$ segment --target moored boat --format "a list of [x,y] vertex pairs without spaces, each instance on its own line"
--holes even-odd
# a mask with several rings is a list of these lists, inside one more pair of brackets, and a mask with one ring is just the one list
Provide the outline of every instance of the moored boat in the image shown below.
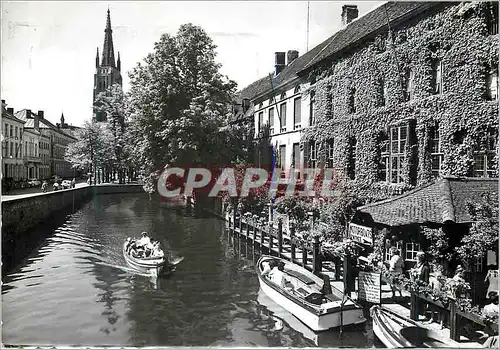
[[413,347],[424,348],[434,347],[443,348],[458,348],[459,344],[436,331],[425,327],[417,322],[400,315],[385,307],[375,305],[370,310],[371,316],[373,320],[373,330],[378,339],[388,348],[400,348]]
[[[321,291],[323,284],[323,280],[304,268],[283,259],[270,256],[263,256],[257,262],[256,269],[262,291],[275,302],[296,317],[314,331],[322,331],[337,327],[364,323],[366,320],[364,316],[362,307],[346,296],[339,290],[332,286],[332,293],[324,294]],[[270,263],[272,260],[284,263],[284,274],[288,287],[284,288],[272,281],[268,277],[261,275],[265,268],[265,263]]]

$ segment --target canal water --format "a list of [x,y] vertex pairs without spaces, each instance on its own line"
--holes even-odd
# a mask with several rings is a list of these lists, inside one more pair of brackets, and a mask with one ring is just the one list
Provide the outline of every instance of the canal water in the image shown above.
[[[75,213],[67,216],[50,228],[39,228],[49,230],[47,239],[22,263],[4,277],[2,289],[2,338],[5,345],[46,345],[213,346],[222,346],[365,347],[373,347],[373,334],[369,323],[362,330],[344,330],[341,338],[336,330],[319,333],[315,333],[263,294],[254,271],[254,262],[258,257],[251,246],[228,236],[222,221],[211,217],[201,217],[164,207],[142,195],[101,195],[94,198]],[[122,253],[122,244],[127,237],[139,235],[141,231],[148,231],[154,239],[159,240],[172,256],[184,258],[173,275],[155,280],[150,277],[135,274],[127,268]]]

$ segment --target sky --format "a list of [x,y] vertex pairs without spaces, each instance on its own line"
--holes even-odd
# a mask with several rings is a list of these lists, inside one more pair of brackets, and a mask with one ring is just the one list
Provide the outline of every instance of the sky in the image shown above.
[[[106,2],[96,1],[1,1],[1,98],[16,111],[27,108],[33,111],[44,110],[46,119],[58,123],[62,112],[68,124],[81,125],[92,117],[93,79],[97,46],[102,51],[108,5],[110,10],[115,57],[120,53],[122,65],[123,88],[127,92],[129,85],[128,72],[153,51],[154,44],[164,32],[175,35],[180,25],[190,23],[202,27],[217,45],[217,61],[222,64],[221,72],[238,83],[239,90],[274,70],[274,53],[297,49],[302,56],[307,50],[307,23],[308,1],[160,1],[156,2],[138,1],[131,2],[111,1]],[[382,1],[349,2],[335,1],[309,1],[309,50],[341,29],[341,7],[346,4],[357,4],[361,16],[381,5]]]

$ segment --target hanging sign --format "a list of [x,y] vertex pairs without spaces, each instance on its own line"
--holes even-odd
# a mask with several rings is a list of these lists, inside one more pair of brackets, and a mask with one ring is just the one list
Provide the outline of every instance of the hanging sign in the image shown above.
[[363,226],[357,224],[351,223],[349,223],[349,236],[351,239],[360,243],[367,244],[371,246],[373,245],[373,237],[372,228]]
[[374,272],[368,272],[360,271],[358,277],[358,299],[367,301],[367,302],[379,304],[381,303],[381,274]]

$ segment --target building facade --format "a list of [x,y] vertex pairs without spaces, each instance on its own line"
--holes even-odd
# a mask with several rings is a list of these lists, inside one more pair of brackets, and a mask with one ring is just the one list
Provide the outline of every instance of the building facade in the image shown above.
[[109,8],[107,14],[107,18],[102,56],[101,62],[99,56],[99,51],[98,47],[95,62],[94,85],[93,94],[93,100],[94,112],[93,117],[95,121],[101,122],[106,120],[106,115],[101,111],[96,108],[96,99],[99,93],[106,91],[111,86],[115,84],[122,86],[121,65],[120,53],[118,51],[118,57],[116,63],[115,60],[111,24]]
[[[355,6],[345,4],[341,17],[344,28],[302,56],[284,64],[284,53],[276,53],[276,69],[272,76],[263,78],[241,90],[241,104],[251,103],[256,136],[262,135],[262,125],[270,126],[270,144],[282,152],[277,163],[287,168],[300,164],[306,167],[324,166],[334,169],[338,176],[352,182],[370,184],[391,194],[421,184],[444,175],[483,177],[498,177],[498,7],[496,3],[458,3],[388,2],[360,18]],[[279,114],[285,122],[279,125]]]
[[23,142],[24,126],[25,122],[14,115],[14,108],[7,108],[7,104],[2,99],[2,118],[1,122],[2,130],[2,176],[4,180],[9,179],[9,181],[18,181],[26,178],[23,159]]
[[[52,178],[56,176],[64,178],[71,178],[75,176],[75,172],[70,163],[64,159],[67,146],[71,143],[77,141],[74,137],[65,133],[45,118],[43,110],[36,114],[28,109],[24,109],[15,113],[16,117],[21,120],[25,121],[26,130],[34,130],[39,132],[39,137],[36,144],[33,147],[33,153],[36,149],[37,159],[37,171],[40,177],[44,178],[48,177]],[[50,175],[42,177],[40,173],[40,169],[44,169],[45,173]],[[43,151],[39,152],[41,143],[44,146]]]
[[26,177],[29,179],[37,179],[41,178],[40,168],[42,161],[40,156],[39,147],[41,136],[40,131],[33,127],[25,127],[23,135],[23,143],[24,153],[23,157],[25,169]]

